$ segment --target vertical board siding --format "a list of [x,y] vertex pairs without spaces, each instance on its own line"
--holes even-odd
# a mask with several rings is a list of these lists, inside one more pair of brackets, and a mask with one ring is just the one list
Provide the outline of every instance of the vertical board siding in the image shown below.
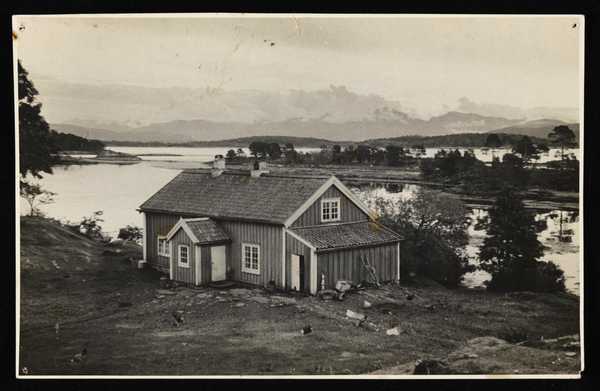
[[[283,247],[281,231],[281,226],[267,224],[233,221],[219,221],[219,224],[230,237],[232,241],[227,247],[226,252],[228,269],[232,269],[232,277],[234,280],[256,285],[264,285],[271,281],[275,281],[277,286],[281,286],[282,276],[282,255]],[[242,243],[257,244],[260,246],[260,274],[242,273],[242,260],[241,251]]]
[[321,281],[321,274],[325,274],[326,288],[334,288],[337,280],[349,280],[354,283],[358,283],[364,280],[369,280],[368,272],[363,266],[359,256],[366,256],[371,264],[375,268],[377,276],[381,282],[393,281],[396,277],[397,247],[396,242],[391,244],[327,252],[317,254],[318,264],[318,281]]
[[[170,242],[171,246],[172,256],[173,280],[180,281],[192,284],[195,284],[195,255],[196,247],[192,240],[187,235],[183,229],[179,229],[177,233],[172,238]],[[188,256],[188,261],[189,267],[180,267],[178,264],[178,245],[187,245],[189,249]]]
[[291,289],[291,258],[292,254],[303,255],[304,257],[304,291],[309,293],[310,285],[310,274],[311,252],[310,248],[286,232],[286,260],[285,264],[286,274],[286,288]]
[[340,198],[340,221],[332,222],[332,224],[343,222],[365,221],[368,220],[368,216],[349,199],[334,186],[333,185],[318,199],[295,221],[291,225],[292,227],[311,226],[323,224],[321,221],[321,200],[325,198]]
[[211,261],[212,263],[211,254],[211,247],[206,245],[200,247],[201,255],[201,284],[209,284],[212,280],[212,274]]
[[167,234],[179,220],[180,216],[177,215],[161,214],[146,212],[146,232],[143,233],[148,236],[146,241],[147,249],[147,261],[149,265],[162,271],[168,272],[169,264],[169,259],[170,258],[158,255],[158,245],[157,236],[166,236]]

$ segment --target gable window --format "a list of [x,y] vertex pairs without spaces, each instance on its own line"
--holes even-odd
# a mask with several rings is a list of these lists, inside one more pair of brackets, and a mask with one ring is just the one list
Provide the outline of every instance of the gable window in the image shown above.
[[260,274],[260,261],[259,263],[260,255],[260,245],[242,243],[242,271],[248,273],[256,274]]
[[189,267],[189,247],[186,245],[179,245],[178,248],[178,265],[182,267]]
[[166,238],[167,237],[163,237],[159,236],[158,239],[158,255],[161,256],[170,257],[170,245]]
[[339,221],[340,219],[340,198],[329,198],[321,200],[321,218],[322,222],[326,222]]

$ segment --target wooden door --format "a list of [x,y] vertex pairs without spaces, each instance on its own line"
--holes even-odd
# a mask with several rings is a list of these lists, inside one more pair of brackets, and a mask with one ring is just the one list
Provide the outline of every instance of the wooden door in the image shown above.
[[226,255],[225,246],[212,246],[211,249],[211,281],[222,281],[226,279]]
[[291,254],[291,289],[297,291],[304,291],[304,256],[295,254]]

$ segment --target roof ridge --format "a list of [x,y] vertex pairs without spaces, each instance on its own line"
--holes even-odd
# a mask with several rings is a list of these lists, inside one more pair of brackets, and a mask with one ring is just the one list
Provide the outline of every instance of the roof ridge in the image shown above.
[[[292,173],[272,172],[261,174],[261,177],[283,178],[298,179],[329,179],[333,174],[328,175],[322,174],[317,174],[313,175],[309,174],[296,174]],[[228,169],[226,168],[221,175],[250,175],[251,170],[237,169]],[[183,173],[196,174],[209,174],[212,169],[210,168],[189,168],[181,170]]]
[[332,227],[343,225],[347,225],[363,223],[371,223],[375,221],[367,220],[356,220],[358,221],[344,222],[332,223],[324,224],[320,224],[307,226],[291,227],[289,228],[292,229],[303,229],[318,228],[331,226]]
[[275,173],[267,173],[262,175],[264,176],[262,177],[279,177],[283,178],[304,179],[329,179],[329,178],[334,175],[323,175],[297,174]]

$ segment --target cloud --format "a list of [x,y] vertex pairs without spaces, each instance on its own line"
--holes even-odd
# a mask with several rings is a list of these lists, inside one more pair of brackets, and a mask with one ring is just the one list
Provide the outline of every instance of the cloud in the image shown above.
[[73,122],[74,119],[101,122],[118,122],[132,126],[177,120],[203,119],[212,121],[250,123],[269,121],[282,121],[293,118],[310,119],[320,118],[333,123],[376,118],[374,116],[390,115],[397,118],[411,112],[398,102],[389,100],[374,94],[365,95],[356,93],[343,86],[331,85],[327,88],[309,91],[295,89],[282,92],[276,92],[253,90],[230,90],[210,88],[190,88],[172,87],[158,88],[124,85],[97,85],[63,82],[56,80],[43,78],[36,82],[43,105],[43,112],[49,122],[54,123]]

